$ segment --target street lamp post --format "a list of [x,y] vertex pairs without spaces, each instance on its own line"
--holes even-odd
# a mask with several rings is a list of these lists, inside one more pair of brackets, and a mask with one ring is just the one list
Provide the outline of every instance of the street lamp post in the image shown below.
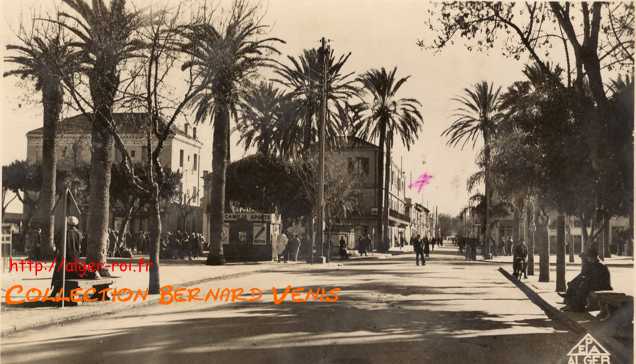
[[319,231],[318,238],[318,242],[321,248],[321,259],[324,259],[325,255],[324,250],[324,225],[325,217],[324,194],[325,172],[325,142],[326,106],[326,89],[327,85],[326,74],[326,67],[327,51],[326,40],[323,36],[321,40],[321,49],[322,73],[321,78],[322,82],[321,89],[321,102],[319,126],[319,183],[318,194],[319,210],[318,227]]

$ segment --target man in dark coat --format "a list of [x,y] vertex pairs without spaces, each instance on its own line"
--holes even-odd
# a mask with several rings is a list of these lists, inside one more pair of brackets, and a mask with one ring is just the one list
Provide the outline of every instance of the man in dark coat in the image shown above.
[[[64,270],[66,269],[66,279],[75,279],[80,278],[80,275],[85,276],[77,269],[67,269],[69,263],[75,263],[78,265],[82,264],[79,259],[81,252],[81,247],[82,235],[78,228],[79,220],[76,216],[68,216],[67,221],[66,252],[66,256],[63,258],[63,239],[57,239],[56,254],[54,271],[51,283],[52,289],[51,296],[55,296],[62,288],[62,275]],[[99,272],[87,272],[86,275],[99,275]]]
[[368,256],[367,252],[369,248],[371,242],[368,233],[364,233],[366,234],[360,239],[359,243],[360,255]]
[[419,266],[420,264],[420,259],[421,257],[422,265],[426,264],[424,257],[423,243],[421,238],[419,234],[418,234],[414,237],[412,237],[412,239],[411,243],[413,246],[414,251],[416,255],[416,265]]
[[425,236],[423,239],[423,251],[426,257],[428,258],[430,253],[430,242],[428,238],[428,237]]
[[349,253],[348,255],[346,243],[344,239],[344,237],[341,237],[339,241],[339,253],[340,257],[342,260],[350,258],[349,257]]
[[566,306],[563,310],[579,312],[585,311],[588,296],[591,291],[598,291],[613,290],[611,286],[611,282],[609,269],[598,260],[598,250],[592,245],[585,253],[581,255],[582,263],[582,269],[580,274],[567,283],[567,290],[565,294],[559,293],[564,299]]

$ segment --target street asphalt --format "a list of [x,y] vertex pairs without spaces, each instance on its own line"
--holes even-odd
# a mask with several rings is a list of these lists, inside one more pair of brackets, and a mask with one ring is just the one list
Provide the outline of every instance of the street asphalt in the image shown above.
[[[414,255],[403,255],[384,259],[356,260],[318,265],[281,265],[231,279],[205,282],[197,286],[202,293],[196,297],[203,299],[206,291],[227,288],[242,288],[245,295],[235,294],[235,302],[221,303],[212,301],[184,302],[143,306],[116,313],[58,325],[18,332],[2,339],[2,363],[11,363],[351,363],[567,363],[567,354],[580,338],[551,320],[516,287],[497,271],[498,265],[467,262],[452,249],[437,250],[425,266],[415,266]],[[297,289],[296,295],[288,294],[280,304],[273,302],[289,284]],[[326,295],[321,303],[316,296],[304,294],[310,288],[314,292],[323,288]],[[187,290],[179,299],[187,300]],[[249,292],[262,292],[262,297]]]

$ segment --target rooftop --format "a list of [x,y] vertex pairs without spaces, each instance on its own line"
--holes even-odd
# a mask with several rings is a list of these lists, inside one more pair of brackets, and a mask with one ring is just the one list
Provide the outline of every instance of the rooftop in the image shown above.
[[[143,125],[146,114],[144,113],[113,113],[113,117],[120,133],[125,134],[143,133]],[[80,114],[64,119],[58,124],[58,133],[77,134],[87,134],[91,132],[91,124],[86,115],[82,114]],[[176,134],[187,138],[195,142],[195,139],[188,135],[181,129],[175,126],[172,127]],[[27,136],[41,135],[43,131],[42,127],[27,132]],[[197,139],[196,142],[200,143]]]

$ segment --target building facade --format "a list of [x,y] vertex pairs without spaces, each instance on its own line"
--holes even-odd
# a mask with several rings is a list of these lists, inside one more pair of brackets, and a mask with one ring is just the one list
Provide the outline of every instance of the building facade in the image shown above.
[[406,208],[410,221],[409,227],[406,231],[406,238],[409,243],[411,238],[419,235],[422,237],[427,236],[431,236],[431,222],[429,209],[419,203],[413,203],[412,199],[408,198],[406,200]]
[[[346,162],[350,173],[356,177],[356,183],[351,194],[354,202],[353,212],[328,237],[335,247],[342,237],[350,249],[355,249],[361,236],[368,233],[374,245],[373,249],[386,250],[399,245],[401,238],[407,239],[406,231],[410,223],[406,208],[405,185],[404,172],[401,167],[392,161],[390,173],[389,194],[388,204],[389,208],[389,230],[388,235],[389,241],[383,243],[378,231],[378,225],[381,220],[382,212],[378,208],[378,197],[379,187],[384,185],[384,178],[378,175],[378,169],[379,147],[356,137],[348,137],[343,139],[335,150],[328,152],[331,158]],[[385,196],[380,196],[383,200]]]
[[[199,206],[201,197],[202,175],[200,164],[202,144],[197,137],[197,130],[186,124],[181,127],[175,127],[174,132],[164,143],[164,147],[160,155],[160,161],[162,165],[182,174],[179,197],[178,201],[174,201],[164,206],[163,217],[163,222],[165,230],[175,230],[180,228],[191,231],[201,231]],[[64,170],[68,171],[91,164],[91,123],[85,115],[80,114],[61,121],[58,126],[56,149],[58,170]],[[143,126],[145,122],[145,113],[114,113],[113,117],[120,133],[123,142],[131,158],[133,163],[141,163],[147,159],[146,138]],[[26,134],[27,140],[27,163],[39,163],[42,159],[42,145],[43,129],[39,128],[30,131]],[[137,219],[130,225],[133,230],[146,228],[144,219]],[[121,153],[113,146],[115,161],[121,161]],[[112,224],[117,224],[117,219],[113,219]]]

